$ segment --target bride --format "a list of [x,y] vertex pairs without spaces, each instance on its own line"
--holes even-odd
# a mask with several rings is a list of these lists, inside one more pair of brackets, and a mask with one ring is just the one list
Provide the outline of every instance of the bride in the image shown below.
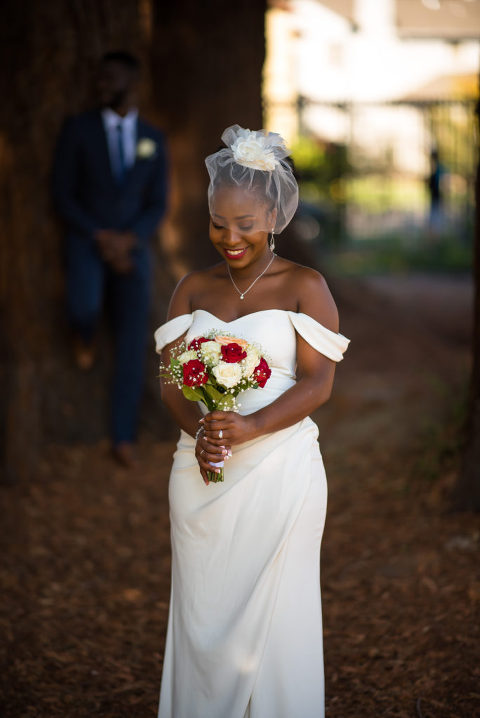
[[[272,373],[264,388],[241,393],[239,413],[216,411],[203,414],[201,406],[186,400],[175,385],[162,383],[162,397],[181,430],[169,483],[172,554],[171,596],[158,718],[319,718],[324,715],[323,656],[319,556],[326,509],[327,487],[316,426],[308,416],[330,398],[335,368],[350,341],[339,333],[337,309],[323,277],[312,269],[287,261],[274,253],[274,234],[283,230],[293,216],[298,202],[298,188],[290,167],[283,139],[275,133],[251,132],[234,125],[221,135],[226,147],[205,159],[209,175],[210,238],[222,260],[209,269],[192,272],[181,280],[172,296],[167,322],[155,332],[157,350],[167,364],[170,350],[181,338],[189,342],[213,329],[258,343],[268,358]],[[210,483],[206,472],[225,459],[225,482]]]

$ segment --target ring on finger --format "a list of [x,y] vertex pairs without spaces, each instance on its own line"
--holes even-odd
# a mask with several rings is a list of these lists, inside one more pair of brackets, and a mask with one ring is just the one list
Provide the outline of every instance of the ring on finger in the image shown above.
[[219,437],[217,438],[222,439],[223,437],[223,431],[222,428],[219,432]]
[[205,452],[205,449],[203,448],[202,447],[200,454],[201,457]]

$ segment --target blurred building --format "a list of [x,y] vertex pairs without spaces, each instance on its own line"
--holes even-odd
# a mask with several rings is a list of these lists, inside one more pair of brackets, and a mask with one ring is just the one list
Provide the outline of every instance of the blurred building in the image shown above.
[[[405,203],[418,218],[424,213],[427,201],[424,180],[429,171],[431,149],[440,150],[453,178],[452,188],[464,192],[473,175],[474,111],[477,96],[480,52],[480,0],[286,0],[270,0],[267,16],[267,55],[264,71],[264,106],[266,127],[284,134],[291,145],[299,137],[308,137],[323,147],[340,146],[348,149],[348,162],[352,176],[368,173],[384,176],[384,205],[392,207],[392,196],[387,197],[389,184],[393,194],[405,191]],[[404,184],[393,188],[394,175],[402,176]],[[463,213],[466,200],[460,202]]]
[[[419,172],[426,170],[423,146],[425,141],[423,119],[412,105],[425,100],[472,99],[477,93],[480,44],[480,2],[476,0],[441,3],[437,0],[285,0],[272,0],[267,15],[267,57],[264,74],[265,117],[267,126],[285,134],[290,142],[299,134],[311,133],[328,141],[358,143],[369,153],[391,152],[400,169]],[[393,103],[403,103],[403,110],[391,112]]]

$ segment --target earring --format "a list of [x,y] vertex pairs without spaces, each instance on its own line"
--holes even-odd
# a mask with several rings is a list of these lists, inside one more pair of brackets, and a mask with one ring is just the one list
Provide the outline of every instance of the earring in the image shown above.
[[271,235],[269,239],[269,247],[272,253],[274,252],[275,246],[274,232],[274,228],[272,228],[271,233]]

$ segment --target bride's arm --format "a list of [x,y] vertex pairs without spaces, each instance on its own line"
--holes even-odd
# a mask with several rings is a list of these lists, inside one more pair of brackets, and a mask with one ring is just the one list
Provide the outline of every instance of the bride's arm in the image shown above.
[[[194,438],[201,424],[199,422],[203,415],[197,403],[186,399],[176,385],[167,382],[162,377],[160,381],[162,402],[167,406],[170,414],[178,426]],[[225,452],[229,450],[230,444],[224,441],[221,449],[214,446],[205,439],[202,434],[196,446],[196,455],[204,481],[208,484],[207,471],[212,469],[209,462],[216,463],[225,458]],[[170,302],[167,318],[169,320],[191,312],[191,306],[188,286],[190,274],[186,276],[177,286]],[[173,342],[165,346],[161,353],[161,363],[167,366],[170,362],[170,349],[185,339],[185,334]]]
[[[204,425],[210,442],[219,445],[218,433],[221,428],[225,439],[233,446],[269,433],[289,427],[306,417],[329,399],[332,390],[336,363],[312,348],[302,337],[297,334],[297,356],[296,383],[273,402],[256,412],[249,415],[243,416],[229,412],[212,412],[205,417]],[[338,312],[324,279],[316,273],[307,270],[307,274],[302,273],[302,291],[298,310],[312,317],[332,331],[338,332]]]
[[[199,427],[199,420],[203,416],[196,402],[188,401],[175,384],[168,383],[163,377],[160,381],[162,401],[167,407],[172,417],[180,428],[194,437]],[[171,298],[167,315],[167,322],[181,315],[191,313],[190,288],[192,275],[186,275],[178,284]],[[165,346],[161,353],[161,360],[163,365],[168,366],[170,362],[170,350],[185,339],[185,334],[171,343]]]
[[[203,416],[197,404],[186,399],[176,385],[169,383],[162,377],[160,381],[162,400],[177,425],[187,433],[194,437],[199,427],[199,421]],[[166,346],[161,354],[162,365],[168,366],[170,362],[170,350],[183,340],[184,336],[174,342]],[[174,315],[173,318],[179,315]]]

